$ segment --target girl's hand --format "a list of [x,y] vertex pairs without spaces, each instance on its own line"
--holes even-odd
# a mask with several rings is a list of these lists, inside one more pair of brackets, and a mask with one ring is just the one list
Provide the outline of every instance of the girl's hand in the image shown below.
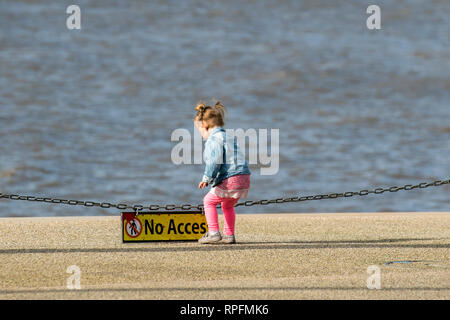
[[203,125],[203,122],[201,121],[195,121],[194,123],[196,128],[198,129],[201,134],[202,138],[206,140],[209,136],[209,132],[210,133],[207,127]]
[[200,182],[198,186],[199,189],[202,189],[206,187],[207,185],[208,187],[208,183],[206,182]]

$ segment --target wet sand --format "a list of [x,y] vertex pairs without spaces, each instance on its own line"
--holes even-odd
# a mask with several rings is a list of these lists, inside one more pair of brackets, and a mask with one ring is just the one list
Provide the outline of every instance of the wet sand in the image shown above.
[[[122,243],[120,217],[59,217],[37,218],[0,218],[0,299],[450,299],[450,212],[413,212],[408,213],[349,213],[315,214],[241,214],[237,216],[236,236],[238,243],[234,245],[203,245],[193,242]],[[368,266],[376,266],[380,269],[381,289],[367,289]],[[66,269],[73,265],[79,266],[81,289],[67,289],[67,279],[71,276]]]

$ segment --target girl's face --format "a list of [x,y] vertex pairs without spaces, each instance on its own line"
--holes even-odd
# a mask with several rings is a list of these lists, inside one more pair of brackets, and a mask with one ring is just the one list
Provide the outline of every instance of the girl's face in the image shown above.
[[203,139],[207,139],[209,135],[209,132],[206,123],[203,121],[195,121],[194,124],[197,129],[198,129],[201,134],[203,138]]

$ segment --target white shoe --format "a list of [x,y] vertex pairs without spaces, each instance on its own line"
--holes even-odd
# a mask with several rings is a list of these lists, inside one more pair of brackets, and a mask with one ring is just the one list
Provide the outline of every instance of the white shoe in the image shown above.
[[208,232],[205,233],[202,238],[201,238],[197,241],[202,244],[216,243],[222,240],[222,238],[220,232],[214,233],[213,234],[208,231]]

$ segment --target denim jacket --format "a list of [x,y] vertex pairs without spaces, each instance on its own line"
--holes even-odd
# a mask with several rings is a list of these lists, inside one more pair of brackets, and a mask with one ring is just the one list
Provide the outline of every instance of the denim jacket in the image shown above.
[[239,175],[250,174],[247,163],[243,154],[237,144],[237,139],[232,135],[227,135],[225,130],[221,127],[218,127],[213,129],[205,143],[204,158],[206,165],[202,181],[207,183],[213,187],[219,184],[224,180],[235,175]]

